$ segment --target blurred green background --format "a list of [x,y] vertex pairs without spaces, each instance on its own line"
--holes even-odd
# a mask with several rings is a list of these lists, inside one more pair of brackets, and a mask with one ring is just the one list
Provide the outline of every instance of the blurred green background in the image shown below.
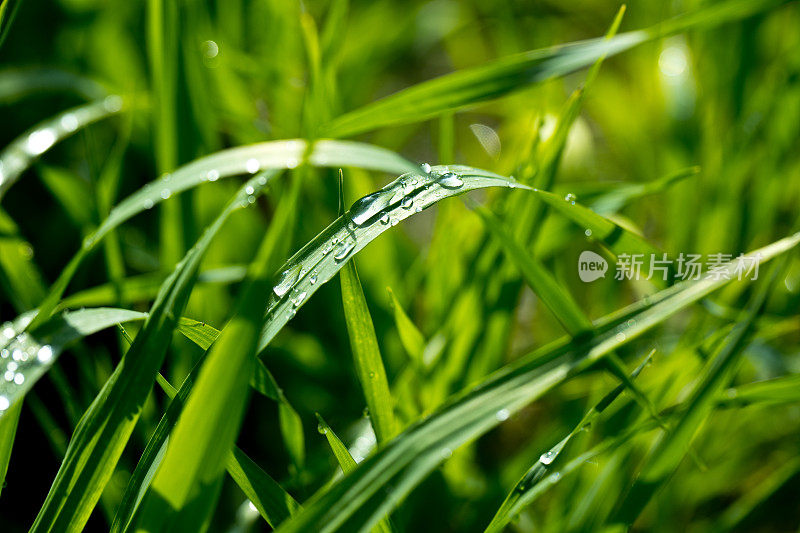
[[[109,206],[98,189],[105,171],[119,176],[111,205],[178,165],[227,147],[268,140],[311,136],[331,118],[416,83],[515,53],[604,35],[620,5],[609,1],[396,1],[184,0],[168,5],[161,36],[148,30],[148,3],[89,0],[24,0],[0,50],[0,146],[5,146],[32,126],[68,108],[114,93],[127,97],[126,111],[85,129],[51,149],[3,198],[3,232],[20,234],[27,243],[20,254],[39,268],[45,287],[54,281],[88,232],[102,220]],[[657,40],[606,60],[570,132],[553,190],[588,200],[622,185],[652,182],[684,167],[700,166],[700,173],[603,214],[670,253],[738,253],[762,246],[794,231],[800,193],[800,5],[794,1],[741,21]],[[443,386],[449,395],[523,353],[564,334],[558,323],[508,264],[498,265],[496,275],[511,283],[475,286],[474,258],[486,235],[481,220],[461,201],[453,198],[391,230],[358,255],[357,263],[393,391],[424,413],[440,401],[437,378],[402,383],[408,358],[398,336],[387,285],[431,344],[444,346],[441,361],[465,349],[464,365]],[[262,356],[302,420],[307,448],[305,465],[293,464],[281,439],[275,403],[254,394],[237,444],[301,502],[334,475],[334,462],[313,414],[319,412],[349,446],[367,443],[363,398],[355,373],[336,280],[320,289]],[[609,375],[594,373],[572,379],[457,454],[416,489],[392,517],[399,530],[481,531],[526,468],[578,422],[585,411],[617,382]],[[709,531],[728,508],[797,455],[800,443],[800,404],[792,403],[715,411],[694,444],[707,469],[687,460],[636,523],[639,530]],[[585,70],[437,119],[379,129],[355,138],[393,150],[416,162],[468,164],[510,176],[536,160],[527,148],[534,135],[547,142],[570,94],[585,81]],[[105,331],[78,344],[60,359],[57,373],[39,383],[26,401],[0,506],[0,531],[21,531],[29,527],[47,493],[78,415],[87,407],[127,346],[117,331]],[[117,230],[124,277],[169,272],[241,184],[235,179],[205,184],[133,219]],[[743,289],[734,287],[626,348],[635,359],[656,347],[658,355],[638,380],[659,407],[674,404],[704,361],[690,345],[728,323],[727,309],[743,306]],[[606,453],[536,501],[510,528],[522,530],[599,529],[600,525],[574,511],[594,491],[621,491],[653,437],[643,434],[624,454]],[[572,293],[588,316],[598,318],[648,293],[646,285],[605,280],[585,285],[576,275],[577,256],[598,246],[567,219],[548,212],[529,248]],[[800,263],[795,254],[771,298],[767,318],[785,329],[754,339],[736,379],[741,384],[800,372]],[[205,258],[201,271],[244,266],[251,260],[290,181],[277,180],[267,197],[231,218]],[[338,205],[336,170],[302,168],[303,186],[293,234],[286,236],[285,250],[292,254],[336,218]],[[800,515],[797,468],[737,525],[746,531],[797,531]],[[165,395],[155,391],[89,529],[103,529],[164,406]],[[203,283],[193,291],[185,316],[222,328],[230,315],[239,283]],[[620,31],[642,28],[703,6],[705,2],[639,0],[629,5]],[[268,527],[245,517],[242,492],[227,478],[212,530]],[[202,351],[176,333],[163,373],[178,384]],[[108,253],[97,252],[81,267],[67,294],[106,283],[111,277]],[[395,177],[345,168],[343,189],[349,203]],[[591,429],[590,442],[618,432],[641,414],[629,399]],[[154,293],[112,297],[106,304],[147,311]],[[304,35],[319,39],[321,55],[313,87]],[[21,309],[4,280],[0,319],[11,320]],[[505,190],[472,196],[503,213]],[[453,317],[453,304],[471,288],[474,300]]]

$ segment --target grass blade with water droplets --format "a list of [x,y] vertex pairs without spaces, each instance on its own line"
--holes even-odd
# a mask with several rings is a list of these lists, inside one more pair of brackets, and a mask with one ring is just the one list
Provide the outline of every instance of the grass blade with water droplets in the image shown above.
[[[366,459],[354,472],[326,491],[316,494],[300,513],[280,529],[283,533],[309,530],[332,531],[339,528],[360,529],[372,526],[383,517],[419,482],[457,447],[479,436],[572,375],[593,365],[604,356],[728,283],[731,279],[705,279],[697,282],[685,282],[668,289],[669,297],[635,315],[635,320],[628,325],[579,343],[559,341],[533,352],[496,372],[474,389],[457,396],[431,416],[411,426],[374,455]],[[761,254],[761,261],[766,261],[795,247],[800,241],[800,234],[795,234],[754,252]],[[729,277],[736,267],[736,262],[724,265]],[[388,486],[394,487],[389,492],[383,489]]]

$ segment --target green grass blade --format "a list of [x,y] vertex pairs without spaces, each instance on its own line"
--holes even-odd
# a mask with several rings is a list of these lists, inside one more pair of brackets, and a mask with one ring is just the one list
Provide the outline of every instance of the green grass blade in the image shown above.
[[[607,407],[612,404],[627,387],[623,384],[616,387],[608,393],[586,413],[572,431],[553,447],[542,454],[538,461],[526,472],[509,493],[486,529],[486,533],[501,531],[519,512],[541,493],[537,485],[547,474],[551,470],[555,471],[561,468],[563,462],[561,452],[578,433],[593,423]],[[643,361],[631,374],[630,379],[635,379],[649,362],[654,352],[650,352]]]
[[598,38],[550,48],[535,50],[503,58],[479,67],[455,72],[408,88],[339,117],[323,128],[323,136],[346,137],[383,127],[417,122],[468,106],[495,99],[527,87],[532,84],[565,75],[593,64],[599,59],[613,56],[643,43],[694,27],[716,25],[746,17],[771,6],[777,2],[760,2],[752,0],[731,0],[701,9],[696,12],[644,30],[625,33],[609,39]]
[[95,100],[107,95],[105,89],[94,80],[62,70],[53,68],[27,67],[23,68],[10,68],[0,71],[0,103],[8,104],[13,103],[31,94],[53,92],[72,92],[86,100]]
[[344,474],[351,472],[357,467],[357,463],[350,454],[347,448],[324,420],[321,415],[317,414],[319,431],[324,435],[336,459]]
[[373,323],[355,266],[355,262],[351,260],[339,272],[345,319],[351,346],[356,373],[363,391],[375,431],[378,443],[381,444],[391,439],[398,432],[398,424],[394,414],[394,402],[391,395]]
[[22,3],[22,0],[3,0],[0,4],[0,47],[7,37],[17,11]]
[[0,152],[0,199],[30,165],[44,153],[57,143],[93,123],[116,114],[124,109],[123,100],[118,96],[107,96],[109,97],[70,109],[40,123],[30,129],[13,141]]
[[126,354],[82,418],[72,437],[68,450],[43,506],[32,527],[32,531],[47,531],[54,528],[69,531],[76,531],[82,529],[110,477],[135,425],[145,400],[150,391],[172,335],[192,288],[200,260],[218,231],[233,212],[251,204],[246,199],[252,194],[261,193],[268,180],[261,184],[261,176],[256,176],[240,189],[229,204],[164,283],[144,325]]
[[693,389],[685,411],[671,430],[659,439],[648,457],[639,477],[621,503],[616,517],[621,523],[632,525],[657,490],[671,475],[685,456],[698,429],[713,409],[717,397],[724,386],[729,382],[737,368],[740,354],[746,344],[754,322],[762,307],[772,286],[771,282],[765,284],[754,297],[743,319],[736,324],[727,341],[713,358],[709,360]]
[[30,327],[34,328],[50,315],[57,305],[61,296],[83,260],[108,233],[130,218],[149,209],[170,197],[208,181],[270,169],[292,169],[304,162],[317,166],[346,167],[351,166],[393,173],[399,173],[418,170],[416,166],[395,153],[385,149],[361,143],[342,141],[319,141],[310,146],[306,141],[297,139],[268,142],[224,150],[199,159],[181,167],[174,172],[150,183],[118,204],[94,232],[85,239],[81,248],[64,269],[39,307],[41,313]]
[[[671,296],[640,312],[625,326],[580,343],[560,341],[533,352],[495,373],[478,386],[456,397],[431,416],[413,425],[360,465],[355,471],[328,490],[315,495],[298,515],[281,527],[281,532],[314,530],[331,531],[338,528],[359,529],[370,527],[383,517],[419,482],[457,447],[481,435],[572,375],[593,365],[604,356],[728,283],[731,279],[706,279],[701,281],[680,283],[678,293],[666,288]],[[800,233],[776,242],[753,253],[760,253],[763,262],[794,248],[800,241]],[[732,273],[736,265],[732,262],[726,265],[726,272]],[[388,486],[394,487],[389,492],[383,489]]]
[[22,402],[7,409],[0,420],[0,494],[5,484],[5,480],[16,434],[16,430],[21,412]]
[[391,288],[387,287],[393,311],[394,321],[404,348],[413,361],[419,365],[423,365],[423,355],[426,343],[423,335],[407,315]]
[[571,336],[576,336],[591,330],[592,324],[566,289],[560,286],[544,266],[527,252],[506,227],[504,223],[486,208],[478,207],[475,210],[493,236],[502,246],[511,262],[519,269],[527,283],[563,326]]

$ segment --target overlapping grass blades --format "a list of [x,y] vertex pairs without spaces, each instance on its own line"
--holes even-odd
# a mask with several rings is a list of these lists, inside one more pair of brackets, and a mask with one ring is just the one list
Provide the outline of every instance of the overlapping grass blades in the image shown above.
[[[364,462],[349,476],[329,490],[315,495],[302,512],[281,527],[280,531],[305,531],[311,529],[330,531],[342,528],[357,530],[370,527],[383,517],[424,477],[451,454],[453,449],[481,435],[572,375],[589,367],[608,354],[729,282],[736,267],[736,261],[726,264],[727,279],[705,279],[694,282],[684,282],[669,289],[659,302],[631,315],[626,324],[585,341],[575,342],[562,341],[535,351],[497,372],[477,387],[456,397],[431,416],[413,425]],[[761,254],[761,261],[767,261],[794,248],[800,241],[799,233],[752,252],[751,257]],[[381,490],[388,485],[394,487],[391,492]]]

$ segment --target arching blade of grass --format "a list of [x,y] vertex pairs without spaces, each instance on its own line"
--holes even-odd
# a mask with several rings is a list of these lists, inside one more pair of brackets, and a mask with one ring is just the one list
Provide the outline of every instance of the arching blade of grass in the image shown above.
[[0,154],[0,200],[19,177],[36,159],[58,142],[73,134],[77,131],[91,124],[120,112],[123,108],[123,100],[118,96],[109,96],[103,99],[70,109],[38,124],[10,143]]
[[345,215],[340,217],[308,243],[283,265],[277,284],[274,288],[259,346],[259,351],[263,349],[288,320],[294,317],[296,311],[321,285],[330,280],[346,261],[379,235],[406,218],[429,207],[441,199],[484,187],[523,187],[512,179],[489,172],[464,166],[434,166],[429,173],[423,175],[418,171],[402,175],[379,191],[359,199]]
[[350,260],[339,272],[346,325],[350,341],[357,376],[361,384],[378,443],[382,444],[396,435],[399,427],[394,414],[394,402],[391,395],[373,323],[355,266],[355,260]]
[[[486,533],[501,531],[520,511],[532,501],[534,495],[538,496],[539,492],[537,485],[546,476],[548,471],[558,469],[561,465],[561,452],[578,433],[591,425],[610,404],[625,390],[626,386],[623,384],[618,386],[608,393],[594,406],[583,417],[571,432],[551,449],[542,454],[538,461],[526,472],[509,493],[486,529]],[[644,360],[632,373],[630,378],[635,379],[651,359],[653,351],[644,358]]]
[[0,380],[0,417],[4,416],[8,408],[20,400],[52,365],[66,345],[78,339],[114,325],[134,320],[142,320],[148,315],[139,312],[120,309],[97,308],[65,313],[50,320],[38,330],[36,338],[24,332],[18,334],[32,317],[32,313],[23,314],[13,325],[4,326],[2,334],[12,340],[3,350],[3,360],[7,362],[4,378]]
[[[357,467],[357,463],[343,443],[321,416],[317,414],[319,425],[319,429],[324,435],[343,473],[346,475],[351,472]],[[390,533],[392,529],[388,519],[383,519],[372,531],[379,532]]]
[[261,169],[280,169],[293,168],[304,162],[317,166],[347,167],[351,166],[397,174],[412,171],[418,171],[416,166],[393,152],[382,148],[361,143],[342,141],[319,141],[310,146],[305,140],[274,141],[224,150],[197,160],[184,166],[158,180],[150,183],[118,204],[93,234],[84,239],[82,247],[63,270],[39,308],[40,312],[30,327],[35,328],[51,314],[82,261],[110,231],[137,214],[147,210],[170,197],[202,183],[240,174],[254,173]]
[[87,100],[94,100],[102,97],[107,94],[101,85],[90,79],[67,71],[50,68],[26,67],[28,68],[11,68],[0,71],[0,103],[13,103],[26,96],[33,93],[55,91],[66,91],[73,92]]
[[405,312],[391,288],[387,286],[387,291],[390,297],[395,322],[401,342],[409,357],[419,365],[423,365],[423,355],[426,343],[423,335]]
[[346,137],[383,127],[417,122],[468,106],[488,101],[525,88],[532,84],[562,76],[591,65],[600,58],[615,55],[643,43],[695,27],[715,25],[743,18],[772,6],[775,2],[761,2],[750,0],[728,0],[644,30],[625,33],[607,40],[603,38],[588,40],[550,48],[535,50],[503,58],[479,67],[455,72],[408,88],[337,118],[322,129],[323,136]]
[[[22,236],[16,224],[4,211],[0,209],[0,254],[0,282],[10,302],[18,312],[24,312],[34,308],[45,295],[45,287],[42,276],[26,251],[32,249]],[[0,339],[0,346],[4,343]]]
[[[632,321],[617,329],[582,342],[558,341],[542,348],[501,369],[475,388],[456,397],[431,416],[413,425],[360,465],[355,471],[328,490],[317,493],[298,515],[281,527],[281,531],[310,531],[356,530],[370,527],[387,514],[406,494],[451,453],[453,449],[481,435],[572,375],[597,363],[601,358],[726,284],[731,279],[706,279],[696,282],[686,282],[676,285],[677,294],[669,289],[671,296],[651,307],[634,315]],[[794,248],[800,241],[800,233],[776,242],[752,253],[760,253],[763,262]],[[729,275],[735,271],[736,261],[724,266]]]
[[630,527],[655,493],[673,473],[683,459],[698,429],[714,408],[715,401],[721,390],[732,378],[737,368],[741,353],[749,338],[755,319],[761,311],[776,276],[772,276],[753,298],[743,319],[736,324],[727,341],[708,362],[692,391],[687,407],[673,427],[658,440],[648,457],[639,477],[621,502],[617,513],[616,520]]
[[718,401],[722,407],[741,407],[754,404],[765,405],[800,402],[800,375],[792,374],[778,378],[746,384],[728,390],[720,394]]
[[[378,235],[396,223],[444,198],[482,187],[516,185],[512,179],[465,167],[438,167],[423,175],[419,171],[403,175],[382,189],[355,202],[350,211],[340,217],[296,254],[283,267],[276,286],[264,285],[270,280],[265,274],[275,241],[266,238],[249,275],[250,285],[243,290],[238,312],[212,347],[182,416],[176,426],[161,465],[134,520],[135,526],[148,530],[183,528],[193,530],[205,525],[217,494],[225,457],[235,441],[246,400],[251,370],[259,343],[258,326],[263,323],[263,294],[272,291],[259,344],[264,345],[295,315],[296,311],[318,288],[332,277],[356,253]],[[272,231],[284,231],[277,225]]]
[[[665,281],[671,280],[671,275],[664,281],[664,276],[658,274],[658,266],[655,262],[663,259],[664,253],[659,250],[641,237],[625,229],[578,203],[569,195],[562,198],[545,191],[539,190],[535,192],[551,207],[571,220],[580,227],[590,232],[591,236],[602,243],[618,257],[624,253],[633,258],[635,254],[641,262],[640,269],[642,276],[650,276],[652,266],[653,270],[652,282],[661,287],[666,285]],[[633,265],[633,259],[628,263]]]
[[83,528],[111,475],[137,421],[143,405],[161,365],[173,331],[189,297],[200,261],[214,237],[232,213],[251,204],[247,198],[261,192],[273,175],[253,177],[240,189],[215,221],[176,267],[171,276],[165,281],[144,325],[127,352],[80,421],[73,435],[65,457],[48,494],[47,498],[34,523],[31,531],[48,531],[53,530],[78,531]]
[[629,204],[632,200],[663,191],[685,179],[696,176],[700,171],[700,167],[694,166],[677,170],[657,179],[643,183],[623,184],[609,191],[601,193],[587,202],[581,196],[581,203],[589,206],[594,211],[602,215],[615,213],[624,206]]

